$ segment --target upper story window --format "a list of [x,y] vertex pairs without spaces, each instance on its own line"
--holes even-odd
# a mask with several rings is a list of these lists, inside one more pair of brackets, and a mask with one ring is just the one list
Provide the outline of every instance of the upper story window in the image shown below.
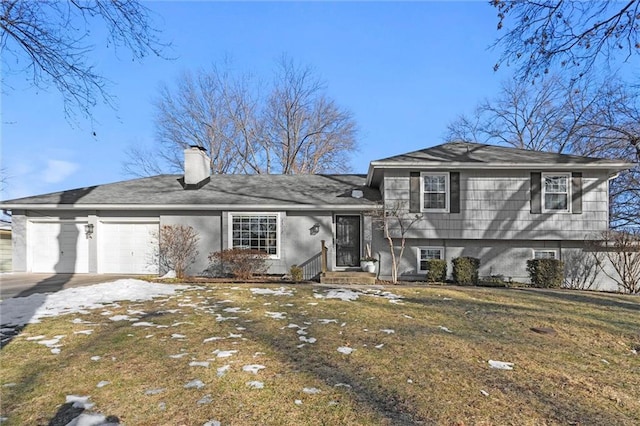
[[543,174],[542,177],[543,183],[542,187],[543,193],[543,211],[556,212],[569,212],[570,200],[570,174]]
[[421,174],[422,180],[422,211],[441,212],[448,212],[450,202],[449,173],[424,172]]
[[229,239],[231,248],[251,249],[264,252],[274,258],[277,258],[279,254],[279,217],[278,213],[230,213],[230,237]]

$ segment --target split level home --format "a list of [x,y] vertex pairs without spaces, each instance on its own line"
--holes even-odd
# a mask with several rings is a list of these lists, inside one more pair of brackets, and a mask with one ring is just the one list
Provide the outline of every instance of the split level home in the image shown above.
[[[161,175],[6,201],[0,207],[12,210],[13,268],[15,272],[161,274],[154,259],[159,226],[180,224],[192,226],[199,234],[199,256],[188,272],[196,276],[208,267],[208,253],[236,247],[261,250],[268,254],[269,274],[287,274],[292,265],[302,266],[307,279],[318,277],[323,266],[330,272],[356,270],[367,247],[378,260],[378,278],[388,279],[392,273],[389,246],[380,224],[380,211],[386,208],[414,223],[405,234],[406,249],[398,270],[400,280],[424,280],[427,259],[446,259],[451,274],[451,259],[465,255],[481,259],[480,276],[501,275],[507,280],[527,282],[526,261],[533,258],[562,258],[572,251],[582,251],[586,240],[609,228],[609,181],[634,164],[621,161],[541,152],[472,143],[452,142],[371,162],[367,174],[267,175],[211,175],[207,153],[196,147],[185,149],[184,175]],[[401,233],[394,221],[389,232],[398,245]],[[601,288],[609,287],[603,276]]]

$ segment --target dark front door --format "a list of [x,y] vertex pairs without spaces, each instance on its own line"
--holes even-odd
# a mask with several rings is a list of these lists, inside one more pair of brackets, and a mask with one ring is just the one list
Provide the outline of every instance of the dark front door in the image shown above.
[[336,215],[336,266],[343,267],[359,266],[360,260],[360,217],[349,215]]

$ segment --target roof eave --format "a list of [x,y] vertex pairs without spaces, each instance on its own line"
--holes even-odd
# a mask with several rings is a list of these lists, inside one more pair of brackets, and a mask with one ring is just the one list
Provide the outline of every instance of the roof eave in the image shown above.
[[565,170],[569,168],[573,168],[603,170],[620,170],[620,171],[634,167],[635,163],[621,162],[595,163],[580,163],[576,162],[556,163],[478,163],[456,162],[424,162],[419,161],[415,162],[372,162],[370,166],[370,172],[368,176],[373,174],[373,168],[386,169],[390,168],[401,169],[444,169],[442,168],[451,169],[481,170],[488,169],[492,170],[499,169],[505,170],[512,169],[536,169]]
[[293,210],[302,211],[334,210],[339,211],[355,211],[376,209],[380,206],[373,201],[366,204],[340,204],[336,205],[322,204],[299,204],[281,205],[241,204],[211,205],[207,204],[187,205],[171,204],[167,205],[135,204],[0,204],[0,208],[10,210],[119,210],[138,210],[142,211],[165,210],[187,210],[210,211],[245,211],[249,210],[260,211],[291,211]]

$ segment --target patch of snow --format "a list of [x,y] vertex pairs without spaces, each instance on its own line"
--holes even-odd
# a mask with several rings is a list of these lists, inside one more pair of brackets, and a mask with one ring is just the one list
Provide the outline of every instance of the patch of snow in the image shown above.
[[215,420],[211,420],[202,425],[205,426],[221,426],[221,423],[219,421]]
[[231,366],[229,365],[224,365],[224,366],[217,368],[217,376],[220,377],[224,376]]
[[375,347],[376,349],[380,349],[385,345],[383,344],[378,344],[380,345],[376,345]]
[[151,322],[137,322],[132,324],[133,327],[155,327],[153,326],[157,325]]
[[349,355],[356,350],[350,347],[342,346],[344,347],[341,347],[337,348],[337,351],[343,354],[348,355]]
[[226,339],[223,337],[219,337],[213,336],[215,337],[206,338],[203,340],[203,344],[204,343],[215,341]]
[[92,334],[94,330],[88,329],[90,330],[86,330],[76,331],[73,333],[76,335],[80,334],[85,335],[90,335]]
[[242,367],[242,370],[246,372],[250,372],[254,374],[256,374],[261,370],[267,367],[263,366],[265,365],[253,364],[251,365],[246,365]]
[[185,384],[183,387],[187,389],[191,389],[193,388],[200,389],[204,387],[205,385],[201,380],[195,379]]
[[489,393],[488,392],[484,390],[480,390],[480,393],[484,396],[489,396]]
[[297,399],[293,402],[297,405],[302,405],[303,401],[302,403],[302,400]]
[[293,296],[293,290],[285,287],[281,287],[277,289],[261,288],[251,288],[250,290],[252,294],[257,295],[263,295],[286,296]]
[[320,319],[317,321],[321,324],[326,325],[332,323],[338,323],[338,320],[336,319]]
[[197,402],[198,405],[202,405],[211,403],[213,400],[212,396],[209,394],[207,394],[199,400]]
[[312,344],[316,342],[317,340],[316,338],[312,337],[307,338],[306,336],[299,336],[299,340],[306,343],[310,343]]
[[452,333],[452,331],[446,327],[442,326],[439,326],[438,328],[443,331],[448,333]]
[[171,335],[172,340],[173,339],[185,339],[187,337],[186,335],[174,333],[174,334]]
[[497,361],[493,360],[489,360],[488,362],[491,368],[505,370],[513,370],[513,368],[514,364],[509,362]]
[[32,341],[41,340],[45,338],[47,336],[41,335],[37,335],[39,336],[27,337],[26,340],[28,341]]
[[264,383],[259,381],[248,381],[250,382],[246,382],[246,386],[247,386],[254,389],[260,389],[264,388]]
[[101,360],[101,356],[93,356],[89,359],[93,361],[97,361]]
[[61,349],[57,348],[53,348],[52,350],[51,348],[51,353],[55,355],[57,355],[61,353]]
[[36,342],[39,344],[44,345],[49,348],[54,348],[58,346],[58,344],[63,336],[56,336],[55,338],[47,340],[40,340]]
[[183,357],[188,355],[188,353],[186,352],[182,353],[173,355],[169,355],[170,358],[175,359],[179,359]]
[[344,383],[338,383],[333,386],[335,387],[345,387],[349,389],[353,388],[352,387],[351,385]]
[[232,339],[237,338],[241,338],[242,336],[242,334],[238,334],[230,333],[229,334],[228,338]]
[[391,334],[395,333],[395,330],[391,329],[381,329],[380,331],[387,334]]
[[189,363],[189,366],[194,367],[204,367],[208,368],[210,364],[209,362],[205,361],[193,361]]
[[160,394],[166,390],[165,388],[155,388],[157,389],[152,389],[145,391],[145,395],[150,395],[148,396]]
[[71,403],[74,408],[89,409],[93,408],[94,404],[88,402],[90,398],[89,396],[67,395],[64,403]]
[[173,270],[171,270],[167,272],[167,273],[160,277],[160,279],[175,279],[177,276],[176,272]]
[[230,350],[224,351],[217,350],[213,351],[213,354],[216,354],[216,357],[219,358],[224,358],[229,357],[238,352],[237,350]]
[[130,317],[127,315],[116,315],[109,318],[112,321],[124,321],[129,320]]
[[314,297],[321,299],[339,299],[345,301],[353,301],[358,299],[361,294],[352,290],[346,289],[332,289],[328,291],[326,295],[314,294]]
[[304,389],[303,387],[303,392],[307,394],[317,394],[321,392],[320,389],[313,387],[305,387]]
[[404,314],[403,313],[403,317],[408,319],[412,319],[414,318],[408,315]]
[[76,318],[72,320],[71,323],[76,324],[91,324],[90,322],[83,320],[79,318]]
[[37,293],[26,297],[11,298],[0,302],[0,324],[7,325],[25,325],[29,323],[37,323],[43,318],[72,313],[81,313],[88,309],[95,309],[104,308],[106,304],[124,300],[133,301],[141,301],[150,300],[157,296],[171,294],[190,287],[182,285],[172,285],[156,284],[134,279],[123,279],[115,281],[88,286],[65,289],[54,293],[41,294]]
[[278,320],[282,319],[286,319],[286,312],[271,312],[267,311],[266,313],[265,311],[265,316],[269,317],[273,319],[278,319]]
[[108,381],[100,381],[96,386],[97,388],[101,388],[110,384],[110,382]]

